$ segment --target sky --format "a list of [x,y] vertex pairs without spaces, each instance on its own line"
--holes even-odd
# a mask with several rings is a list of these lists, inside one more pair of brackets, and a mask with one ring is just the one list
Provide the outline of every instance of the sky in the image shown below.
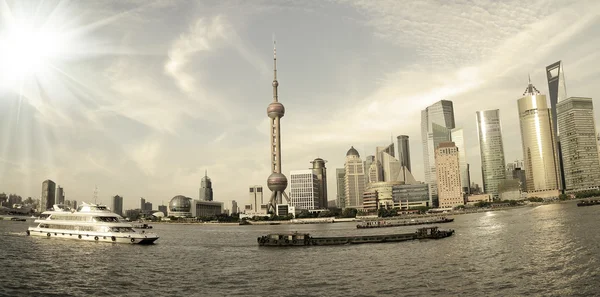
[[249,185],[265,185],[270,172],[267,106],[272,100],[272,68],[273,40],[277,40],[279,98],[287,110],[282,120],[282,171],[289,177],[289,171],[310,168],[310,161],[318,157],[327,160],[329,200],[336,198],[335,168],[343,167],[346,152],[353,145],[363,158],[402,134],[409,135],[413,173],[418,180],[424,180],[419,111],[442,99],[454,101],[456,126],[465,130],[467,162],[471,165],[472,181],[482,184],[475,111],[500,108],[506,162],[522,158],[517,106],[531,74],[532,83],[543,93],[548,93],[544,67],[562,59],[568,96],[592,97],[597,107],[600,96],[600,1],[399,1],[395,0],[263,1],[0,1],[0,192],[16,193],[24,197],[40,198],[42,181],[50,178],[65,189],[66,199],[93,202],[94,189],[98,187],[98,202],[109,203],[112,195],[123,195],[125,209],[139,207],[139,196],[156,205],[166,203],[177,194],[197,198],[201,179],[207,171],[213,183],[214,199],[229,208],[231,199],[246,205]]

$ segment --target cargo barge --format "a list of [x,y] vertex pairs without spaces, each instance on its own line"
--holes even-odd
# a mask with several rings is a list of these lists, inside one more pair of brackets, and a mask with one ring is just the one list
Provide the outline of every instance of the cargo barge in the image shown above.
[[313,237],[306,233],[280,233],[263,236],[257,238],[259,246],[274,246],[278,247],[291,246],[309,246],[338,245],[352,244],[375,243],[396,242],[412,240],[427,239],[439,239],[448,237],[454,234],[454,230],[438,230],[438,227],[426,227],[424,228],[419,228],[416,232],[410,233],[375,235],[353,236],[331,237]]
[[582,200],[577,203],[577,206],[585,206],[600,205],[600,200]]
[[455,220],[452,218],[440,217],[442,218],[425,219],[421,220],[399,221],[364,221],[357,225],[356,227],[360,229],[367,228],[376,228],[391,227],[406,226],[417,225],[430,224],[447,223],[452,222]]

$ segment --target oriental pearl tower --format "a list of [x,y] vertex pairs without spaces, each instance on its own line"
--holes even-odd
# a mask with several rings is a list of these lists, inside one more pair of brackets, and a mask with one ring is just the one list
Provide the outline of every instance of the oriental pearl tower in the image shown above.
[[268,177],[267,182],[268,187],[272,192],[268,207],[268,211],[276,212],[276,204],[281,203],[282,201],[282,195],[289,204],[290,199],[285,192],[288,182],[286,176],[281,173],[281,144],[280,121],[285,113],[285,109],[283,105],[278,102],[278,86],[276,64],[276,53],[275,42],[274,44],[274,79],[272,83],[273,89],[273,102],[268,105],[267,114],[270,119],[270,129],[271,159],[271,166],[272,174]]

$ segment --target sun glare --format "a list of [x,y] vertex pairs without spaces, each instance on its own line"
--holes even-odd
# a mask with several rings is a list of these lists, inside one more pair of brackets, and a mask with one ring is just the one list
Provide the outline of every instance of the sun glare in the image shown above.
[[34,28],[26,26],[12,26],[4,32],[0,32],[0,71],[5,79],[11,80],[24,78],[25,76],[37,74],[47,69],[52,63],[54,59],[58,58],[62,54],[65,47],[64,40],[59,33],[51,30]]

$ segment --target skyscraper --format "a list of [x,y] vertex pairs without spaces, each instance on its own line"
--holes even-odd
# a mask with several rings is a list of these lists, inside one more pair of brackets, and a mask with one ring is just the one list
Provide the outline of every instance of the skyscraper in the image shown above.
[[42,191],[40,203],[40,212],[42,212],[52,208],[55,203],[56,191],[56,183],[51,180],[47,180],[43,182],[42,187]]
[[251,212],[254,213],[258,213],[262,211],[261,205],[262,207],[263,203],[263,190],[262,186],[256,185],[254,186],[250,186],[249,189],[249,202],[251,206]]
[[421,129],[423,149],[424,169],[426,183],[430,185],[430,194],[432,197],[433,206],[437,205],[437,189],[435,167],[435,151],[440,142],[444,142],[451,141],[451,135],[450,130],[455,128],[455,125],[452,101],[445,100],[441,100],[429,106],[421,111]]
[[435,152],[435,159],[437,182],[439,205],[440,208],[452,208],[459,205],[464,205],[463,193],[460,175],[459,154],[459,150],[453,142],[441,142],[438,146]]
[[232,205],[231,210],[231,215],[236,214],[239,212],[238,207],[237,201],[233,200],[231,202]]
[[327,208],[328,206],[327,184],[326,169],[325,164],[327,161],[317,157],[314,161],[311,161],[312,165],[312,169],[318,180],[319,190],[319,207],[323,209]]
[[350,207],[355,208],[363,205],[363,194],[365,189],[364,170],[364,165],[357,150],[351,146],[346,155],[345,168],[345,191],[346,207]]
[[112,201],[112,211],[117,214],[123,216],[123,197],[122,197],[118,195],[114,195]]
[[320,204],[319,181],[317,175],[310,169],[305,170],[290,171],[290,196],[291,204],[298,209],[314,210],[322,208]]
[[276,214],[276,205],[282,202],[282,195],[289,203],[290,199],[285,192],[288,182],[286,177],[281,173],[281,142],[280,121],[285,113],[285,108],[278,100],[278,85],[276,63],[276,50],[274,46],[274,78],[272,83],[273,89],[273,102],[268,105],[267,114],[270,119],[270,129],[271,165],[272,174],[267,178],[267,184],[272,193],[268,206],[268,210]]
[[346,207],[345,190],[345,168],[336,168],[336,173],[337,195],[336,200],[337,207],[342,208],[342,209]]
[[560,134],[562,151],[565,180],[565,190],[570,191],[585,190],[600,185],[600,163],[596,140],[596,134],[592,98],[571,97],[558,102],[557,107],[558,127],[562,133]]
[[499,197],[498,187],[502,180],[506,180],[506,173],[500,117],[498,108],[494,110],[478,111],[476,113],[478,135],[479,141],[484,192],[491,195],[495,199]]
[[62,187],[58,186],[57,185],[56,192],[56,196],[55,198],[56,204],[64,204],[65,198],[64,191]]
[[394,145],[392,142],[389,146],[385,147],[376,147],[376,162],[381,165],[380,176],[378,182],[385,181],[397,181],[401,166],[399,161],[394,156]]
[[564,75],[562,61],[558,61],[546,67],[546,71],[548,84],[551,107],[552,125],[554,141],[557,142],[556,146],[558,159],[559,173],[559,188],[564,190],[565,178],[565,174],[563,164],[562,146],[560,144],[560,128],[558,127],[557,108],[557,103],[567,98],[566,85]]
[[464,132],[462,128],[456,128],[451,130],[451,138],[455,145],[458,149],[459,159],[460,175],[463,194],[464,193],[468,194],[470,191],[470,181],[469,168],[467,162],[466,155],[466,151],[464,137]]
[[398,137],[397,135],[398,149],[398,158],[400,162],[401,166],[405,166],[408,170],[412,172],[411,165],[410,157],[410,153],[409,136],[407,135],[399,135]]
[[369,174],[371,166],[375,161],[375,157],[374,155],[371,155],[367,156],[364,162],[365,178],[365,183],[370,183],[371,181]]
[[145,208],[146,200],[142,197],[140,197],[140,210],[142,210],[142,212]]
[[559,190],[560,186],[558,162],[558,156],[552,128],[552,124],[551,111],[548,107],[545,95],[541,95],[539,91],[529,82],[523,97],[518,100],[518,107],[524,159],[527,188],[528,193],[535,192],[553,190]]
[[201,186],[199,190],[199,200],[204,201],[213,201],[213,192],[211,179],[207,176],[207,172],[205,169],[205,175],[201,180]]

